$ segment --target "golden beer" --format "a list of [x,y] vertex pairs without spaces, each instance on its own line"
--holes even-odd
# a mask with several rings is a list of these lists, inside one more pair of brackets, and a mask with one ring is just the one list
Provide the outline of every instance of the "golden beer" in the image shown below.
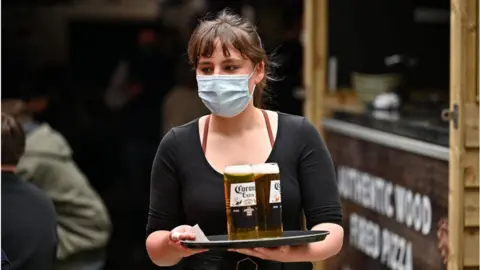
[[257,215],[257,210],[256,185],[252,165],[236,165],[234,166],[226,166],[224,173],[224,192],[225,196],[227,220],[228,236],[229,240],[233,240],[254,239],[258,238]]
[[281,237],[283,233],[282,212],[280,177],[279,167],[277,163],[267,163],[265,164],[258,164],[253,166],[255,177],[257,196],[258,218],[258,232],[260,238],[264,238]]

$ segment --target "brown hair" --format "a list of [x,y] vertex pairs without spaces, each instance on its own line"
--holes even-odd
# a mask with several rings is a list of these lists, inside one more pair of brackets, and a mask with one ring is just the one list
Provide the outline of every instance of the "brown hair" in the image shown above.
[[11,116],[2,112],[1,119],[1,157],[1,161],[2,165],[16,165],[23,154],[24,154],[26,141],[25,134],[22,127],[20,123]]
[[196,68],[200,56],[211,57],[215,49],[215,40],[218,38],[222,47],[224,55],[229,57],[228,47],[232,47],[239,51],[243,57],[252,61],[255,66],[262,62],[264,63],[265,73],[265,77],[256,85],[256,89],[254,95],[254,105],[261,108],[263,104],[263,96],[266,89],[268,80],[273,80],[271,73],[271,68],[274,64],[269,60],[255,26],[248,20],[228,11],[228,9],[224,9],[218,13],[216,17],[212,20],[207,19],[200,22],[194,31],[190,39],[188,46],[188,55],[190,63]]

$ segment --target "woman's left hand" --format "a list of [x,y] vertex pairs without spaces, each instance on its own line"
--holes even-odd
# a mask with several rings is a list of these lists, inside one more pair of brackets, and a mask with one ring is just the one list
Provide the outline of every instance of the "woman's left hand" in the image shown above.
[[241,249],[231,249],[228,251],[236,252],[250,256],[256,257],[265,260],[275,261],[282,262],[292,262],[292,248],[289,246],[279,246],[281,247],[269,248],[263,248]]

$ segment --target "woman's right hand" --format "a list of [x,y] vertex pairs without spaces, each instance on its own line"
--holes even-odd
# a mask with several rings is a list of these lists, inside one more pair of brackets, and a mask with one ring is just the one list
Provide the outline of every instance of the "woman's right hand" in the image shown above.
[[183,257],[187,257],[195,254],[200,253],[207,251],[208,250],[201,249],[203,250],[195,249],[195,250],[184,247],[180,242],[182,240],[187,240],[194,241],[196,238],[194,231],[191,226],[187,225],[181,225],[177,227],[170,231],[169,240],[169,245],[175,250]]

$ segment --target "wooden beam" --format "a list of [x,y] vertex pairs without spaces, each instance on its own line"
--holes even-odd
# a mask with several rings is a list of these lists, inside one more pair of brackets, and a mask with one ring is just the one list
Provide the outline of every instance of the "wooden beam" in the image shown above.
[[313,97],[315,93],[314,91],[315,79],[313,75],[314,65],[314,52],[315,42],[314,44],[315,35],[315,20],[314,22],[315,15],[315,0],[304,0],[304,51],[303,82],[305,91],[304,110],[304,115],[307,119],[312,120],[315,113],[314,105],[315,106]]
[[315,116],[314,121],[323,136],[323,132],[321,122],[325,114],[325,99],[327,95],[327,73],[328,51],[328,0],[320,0],[316,1],[318,6],[316,9],[315,24],[316,35],[315,40],[316,45],[315,48],[315,60],[314,67],[315,87]]
[[[458,129],[454,127],[453,120],[450,124],[450,148],[449,171],[449,205],[448,209],[449,223],[448,227],[449,233],[449,245],[448,270],[458,270],[463,268],[463,213],[463,203],[458,203],[464,201],[463,196],[463,171],[460,164],[460,160],[464,153],[463,126],[463,118],[459,117]],[[464,8],[463,0],[451,0],[450,49],[450,108],[459,105],[459,114],[463,114],[463,102],[462,89],[464,86],[462,63],[462,26],[463,26],[460,8]]]
[[[326,94],[327,83],[326,81],[327,75],[328,41],[328,37],[327,33],[328,29],[328,0],[304,0],[304,29],[305,33],[304,56],[304,68],[303,66],[304,78],[305,97],[304,106],[304,114],[317,128],[320,133],[323,134],[321,122],[324,115],[324,102]],[[315,270],[321,270],[325,269],[323,262],[317,262],[313,265]]]
[[478,269],[479,263],[479,182],[478,178],[479,166],[479,144],[478,140],[479,130],[478,126],[479,118],[478,93],[479,81],[479,36],[478,32],[479,18],[479,5],[478,0],[451,0],[451,32],[450,40],[451,44],[450,61],[450,109],[458,105],[458,129],[451,122],[450,129],[449,210],[449,251],[448,270],[466,269],[464,267],[473,267]]
[[464,184],[465,188],[474,188],[478,189],[479,187],[479,165],[478,167],[479,162],[479,158],[478,151],[474,151],[477,149],[473,148],[467,150],[463,161],[464,179]]
[[[479,0],[464,0],[463,4],[465,9],[461,10],[463,19],[463,28],[462,30],[464,34],[465,47],[463,49],[465,50],[464,57],[468,57],[465,62],[466,68],[466,85],[467,89],[466,94],[466,100],[468,103],[476,101],[476,94],[478,79],[478,61],[475,59],[478,59],[478,10]],[[476,147],[478,147],[478,138],[477,143]],[[477,125],[478,128],[478,122]]]
[[468,267],[470,269],[478,269],[479,263],[479,237],[480,237],[478,228],[476,229],[465,229],[463,233],[464,240],[463,241],[465,244],[464,258],[463,269]]
[[465,216],[464,225],[466,227],[477,228],[479,225],[479,196],[478,189],[476,188],[474,189],[469,189],[465,190],[464,195],[464,218]]
[[324,114],[324,102],[326,94],[327,81],[328,35],[328,16],[328,0],[305,0],[304,4],[305,15],[304,19],[305,35],[304,60],[304,83],[305,91],[304,114],[317,128],[322,134],[322,131],[320,123]]

